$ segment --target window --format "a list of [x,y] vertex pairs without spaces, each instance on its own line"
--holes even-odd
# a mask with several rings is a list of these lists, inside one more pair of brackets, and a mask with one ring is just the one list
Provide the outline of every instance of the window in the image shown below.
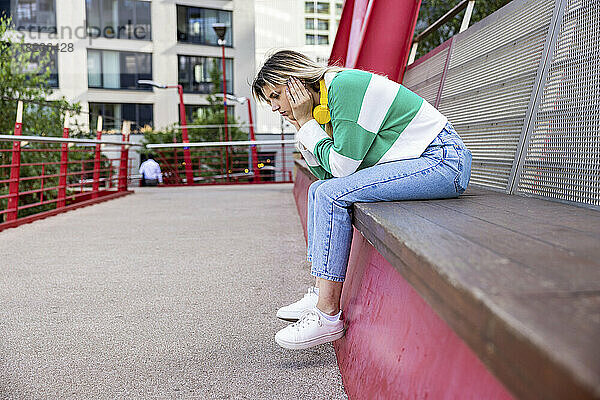
[[[36,73],[43,74],[39,72],[42,68],[50,68],[50,76],[46,82],[49,87],[59,87],[58,76],[58,47],[45,45],[31,44],[26,44],[27,54],[31,54],[28,64],[23,66],[23,72],[28,73]],[[15,44],[16,48],[18,48],[19,44]],[[36,56],[34,54],[38,52],[40,53]]]
[[305,13],[315,13],[315,5],[313,1],[309,1],[305,2]]
[[317,28],[319,30],[329,30],[329,21],[325,19],[318,19]]
[[88,35],[92,37],[98,37],[103,36],[109,38],[144,40],[151,40],[151,4],[149,1],[135,0],[86,0],[87,26]]
[[[183,87],[184,91],[188,92],[208,94],[214,91],[211,75],[211,71],[215,68],[219,71],[220,76],[222,79],[222,63],[221,58],[193,56],[187,56],[179,55],[179,82]],[[226,59],[226,84],[228,93],[233,94],[233,59]],[[216,88],[217,91],[222,88]]]
[[95,50],[88,50],[88,85],[90,88],[123,89],[152,90],[150,86],[138,86],[137,81],[143,79],[148,80],[152,80],[152,55],[144,53],[123,52]]
[[342,14],[343,6],[343,4],[341,3],[336,3],[336,15],[339,16]]
[[126,120],[132,122],[131,129],[133,133],[140,133],[140,130],[153,127],[153,104],[143,104],[129,103],[125,104],[111,103],[89,103],[89,121],[91,129],[94,130],[97,125],[97,118],[99,115],[103,117],[103,129],[108,132],[113,131],[120,132],[122,128],[122,122]]
[[306,18],[305,21],[305,29],[310,30],[314,30],[315,28],[315,20],[312,18]]
[[317,2],[316,7],[316,12],[320,14],[329,14],[330,12],[330,5],[327,1],[327,3],[323,2]]
[[[188,124],[193,121],[197,118],[203,118],[207,116],[211,105],[185,105],[186,119]],[[235,113],[234,112],[234,106],[228,102],[227,109],[227,114],[230,122],[234,117]],[[222,109],[224,105],[217,106]],[[179,108],[177,112],[179,113]]]
[[317,35],[317,41],[318,45],[328,45],[329,43],[329,39],[328,35]]
[[315,43],[315,35],[313,34],[306,34],[306,39],[305,44],[310,45],[314,45]]
[[177,29],[178,41],[182,42],[211,45],[218,45],[218,39],[212,27],[213,23],[224,23],[228,28],[226,32],[225,39],[227,47],[232,47],[233,43],[232,36],[232,13],[231,11],[181,6],[177,6]]
[[3,11],[8,15],[12,16],[14,25],[17,30],[26,31],[34,31],[56,33],[56,15],[55,0],[12,0],[4,1],[0,6],[0,13]]

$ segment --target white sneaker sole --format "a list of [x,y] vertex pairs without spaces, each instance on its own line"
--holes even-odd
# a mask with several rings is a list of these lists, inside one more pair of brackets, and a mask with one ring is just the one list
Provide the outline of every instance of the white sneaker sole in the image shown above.
[[344,329],[340,330],[342,331],[335,332],[317,337],[312,339],[300,342],[291,342],[282,340],[276,336],[275,341],[282,347],[287,349],[298,350],[310,348],[318,345],[327,343],[332,342],[339,339],[343,337],[345,333]]

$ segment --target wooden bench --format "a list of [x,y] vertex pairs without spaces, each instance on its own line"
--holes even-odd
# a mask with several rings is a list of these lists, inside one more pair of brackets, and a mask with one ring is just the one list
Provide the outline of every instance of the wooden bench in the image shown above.
[[[600,213],[593,210],[537,199],[513,196],[479,188],[471,188],[458,199],[358,204],[354,206],[354,224],[357,230],[401,275],[510,391],[519,397],[535,399],[600,398],[600,229]],[[301,204],[306,185],[314,180],[304,162],[297,161],[296,197],[302,214],[306,211]],[[345,298],[346,313],[351,313],[356,299]],[[465,386],[463,394],[467,399],[471,389]],[[383,294],[371,293],[375,298]],[[396,293],[400,302],[402,293]]]

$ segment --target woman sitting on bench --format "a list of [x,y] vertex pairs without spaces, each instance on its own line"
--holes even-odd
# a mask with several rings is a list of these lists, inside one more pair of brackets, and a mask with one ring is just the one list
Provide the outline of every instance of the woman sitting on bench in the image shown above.
[[278,310],[278,318],[296,322],[279,331],[275,336],[276,342],[284,348],[302,349],[336,340],[344,336],[344,324],[340,308],[341,291],[345,277],[352,239],[352,203],[369,202],[454,198],[465,191],[470,177],[471,154],[446,118],[425,100],[397,83],[375,74],[363,71],[330,66],[321,66],[302,54],[292,51],[279,51],[268,58],[254,80],[252,90],[256,99],[270,104],[273,112],[278,112],[295,126],[297,147],[314,175],[319,179],[310,186],[308,193],[307,232],[308,241],[307,258],[312,265],[311,274],[316,277],[316,283],[301,300]]

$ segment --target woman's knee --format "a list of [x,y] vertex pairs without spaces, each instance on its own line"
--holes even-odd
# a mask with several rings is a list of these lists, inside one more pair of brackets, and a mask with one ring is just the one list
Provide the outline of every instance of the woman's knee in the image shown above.
[[314,196],[314,201],[317,203],[326,204],[328,207],[331,203],[343,208],[351,207],[351,204],[347,204],[347,202],[343,201],[343,194],[344,190],[334,179],[326,181],[315,189]]
[[320,187],[325,181],[323,180],[317,180],[310,185],[308,191],[308,198],[310,199],[314,198],[315,192],[319,186]]

